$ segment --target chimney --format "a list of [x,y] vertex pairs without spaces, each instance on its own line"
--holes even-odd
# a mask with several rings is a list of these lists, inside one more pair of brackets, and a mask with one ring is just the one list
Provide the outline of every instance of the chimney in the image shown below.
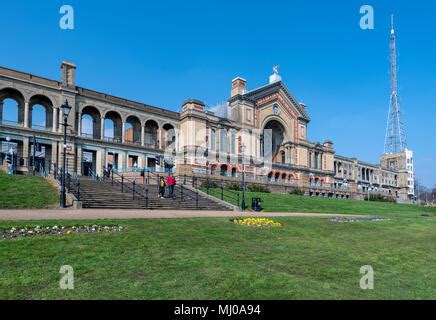
[[76,65],[72,63],[65,61],[63,61],[61,65],[61,73],[62,85],[65,86],[70,87],[74,87],[75,85],[75,73]]
[[246,87],[246,80],[240,77],[238,77],[232,80],[232,84],[231,97],[233,97],[237,95],[241,95],[246,93],[247,92]]
[[182,106],[182,111],[191,110],[204,111],[205,109],[205,105],[202,101],[194,99],[189,99],[185,101]]

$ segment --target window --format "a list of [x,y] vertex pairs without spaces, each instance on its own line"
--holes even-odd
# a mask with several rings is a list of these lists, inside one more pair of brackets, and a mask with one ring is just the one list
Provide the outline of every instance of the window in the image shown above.
[[223,129],[221,129],[220,134],[220,151],[226,153],[227,151],[227,130]]
[[285,151],[282,151],[281,154],[281,163],[284,164],[285,164],[286,160],[285,153]]
[[306,139],[305,138],[305,127],[304,125],[300,125],[300,138]]
[[215,129],[211,129],[210,140],[210,147],[212,151],[216,151],[216,134]]
[[234,131],[231,132],[231,138],[230,136],[231,142],[231,152],[232,154],[236,154],[236,136]]

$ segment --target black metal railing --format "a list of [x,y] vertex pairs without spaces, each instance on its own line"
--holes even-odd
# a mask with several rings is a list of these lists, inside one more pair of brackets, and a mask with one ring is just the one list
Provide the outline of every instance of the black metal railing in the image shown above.
[[112,186],[119,186],[121,193],[132,193],[132,200],[144,200],[145,208],[149,208],[149,193],[148,188],[144,188],[140,185],[137,184],[136,179],[132,180],[125,178],[123,174],[119,174],[112,170],[110,176],[110,182]]
[[[215,179],[211,180],[207,178],[200,177],[193,175],[188,175],[184,174],[177,177],[183,187],[184,186],[189,185],[196,189],[195,193],[198,198],[199,189],[206,189],[206,194],[214,196],[222,200],[223,201],[235,204],[240,208],[241,202],[241,197],[240,192],[235,191],[224,187],[224,183],[221,179],[221,183],[218,185]],[[211,186],[210,182],[214,181],[217,187],[212,189],[218,189],[219,191],[218,193],[214,193],[210,192]]]

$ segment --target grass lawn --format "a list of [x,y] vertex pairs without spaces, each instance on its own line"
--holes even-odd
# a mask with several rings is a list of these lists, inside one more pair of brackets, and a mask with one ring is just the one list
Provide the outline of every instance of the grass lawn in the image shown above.
[[49,184],[44,178],[36,176],[8,175],[0,173],[0,209],[34,208],[44,208],[56,204],[59,200],[58,194],[54,187]]
[[[397,204],[367,201],[339,199],[290,195],[270,193],[266,193],[246,192],[246,205],[251,209],[251,198],[258,197],[262,199],[262,207],[264,212],[301,212],[324,213],[332,213],[382,215],[407,216],[419,214],[423,211],[434,211],[434,209],[421,207],[413,205],[399,205]],[[209,194],[219,198],[221,197],[221,189],[209,189]],[[236,205],[236,201],[225,197],[224,200]],[[242,192],[240,192],[240,200],[242,197]],[[205,192],[207,190],[201,189]]]
[[[46,236],[0,241],[0,299],[252,299],[436,299],[436,217],[421,217],[422,212],[436,213],[435,209],[374,203],[370,203],[310,198],[291,197],[293,204],[288,205],[299,211],[328,212],[342,212],[365,213],[390,219],[385,221],[373,222],[335,223],[323,218],[276,218],[284,227],[273,229],[253,229],[231,223],[225,218],[175,219],[103,221],[97,223],[115,223],[128,227],[123,233],[101,234],[84,234],[60,236]],[[75,290],[61,290],[59,286],[61,265],[72,265],[75,273]],[[374,290],[362,290],[359,286],[362,265],[371,265],[375,270]],[[0,228],[26,225],[67,225],[73,222],[0,222]],[[278,195],[271,195],[271,201],[276,203]],[[277,209],[283,210],[281,204],[277,203]]]

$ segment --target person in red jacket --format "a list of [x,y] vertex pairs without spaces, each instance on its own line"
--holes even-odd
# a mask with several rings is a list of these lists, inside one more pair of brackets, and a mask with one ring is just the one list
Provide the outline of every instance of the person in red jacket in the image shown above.
[[171,174],[169,174],[167,178],[167,182],[166,183],[168,187],[169,191],[169,198],[173,198],[174,189],[176,182],[175,177]]

